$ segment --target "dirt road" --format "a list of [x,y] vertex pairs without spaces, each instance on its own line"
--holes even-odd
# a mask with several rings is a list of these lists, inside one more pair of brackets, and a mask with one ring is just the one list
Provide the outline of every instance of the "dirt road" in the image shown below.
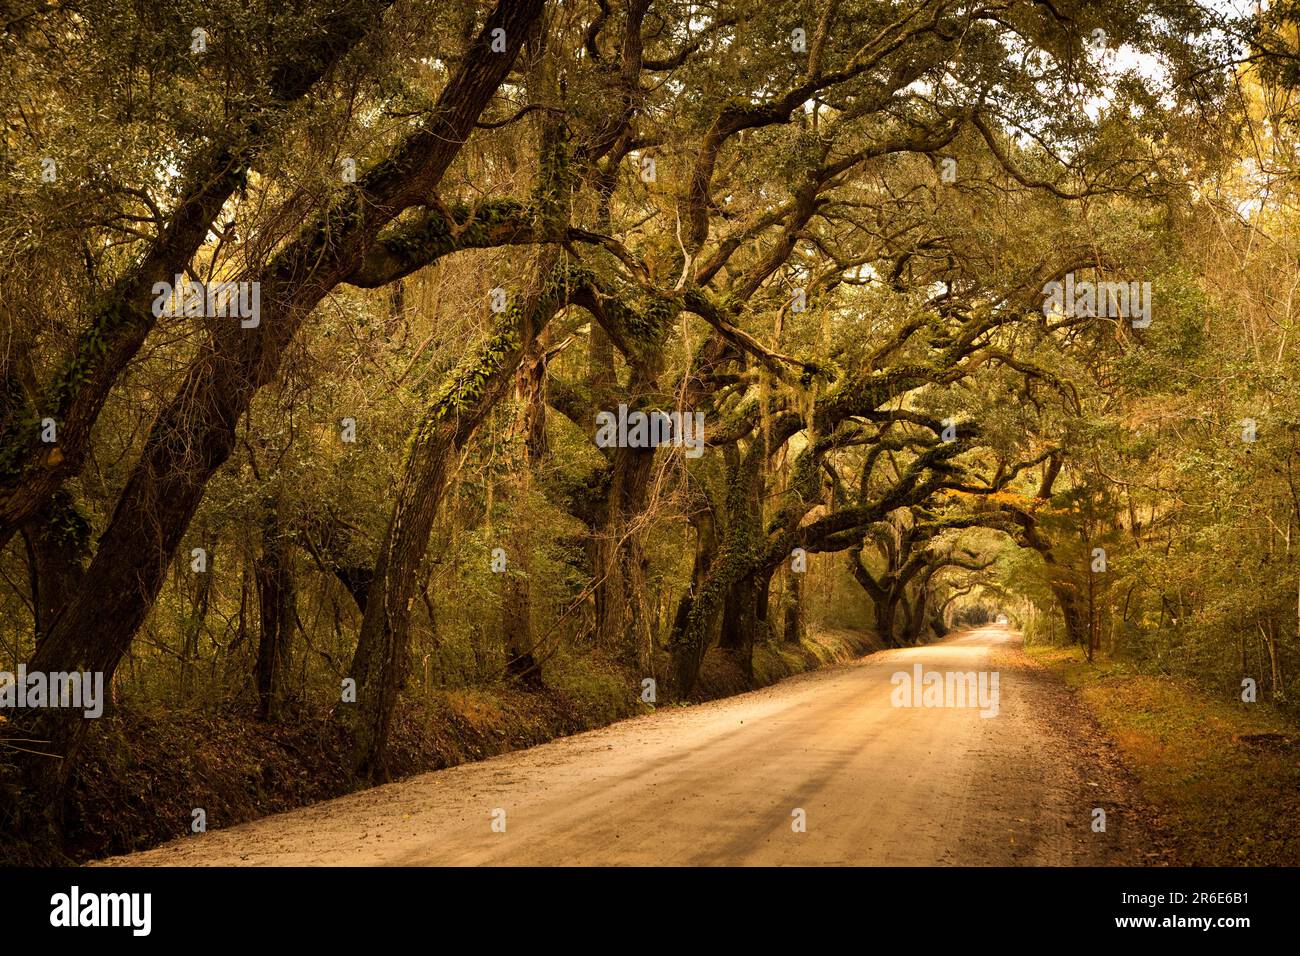
[[[695,707],[673,708],[521,752],[428,774],[241,826],[209,832],[105,863],[142,865],[795,864],[1114,864],[1147,862],[1150,841],[1108,744],[1075,706],[1071,695],[1024,656],[1015,631],[993,625],[960,634],[937,645],[879,653],[854,663],[790,679],[770,688]],[[918,665],[928,672],[999,672],[997,715],[983,718],[978,707],[892,706],[892,676]],[[1094,807],[1106,810],[1106,833],[1093,832]],[[494,811],[504,811],[505,832],[493,832]],[[795,831],[801,809],[807,830]]]

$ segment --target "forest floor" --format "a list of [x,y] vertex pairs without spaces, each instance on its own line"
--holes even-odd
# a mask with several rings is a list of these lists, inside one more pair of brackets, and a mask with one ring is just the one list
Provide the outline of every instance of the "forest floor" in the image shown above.
[[[1067,686],[1021,649],[1018,635],[1005,627],[984,627],[923,647],[886,651],[724,700],[662,710],[529,749],[419,776],[235,827],[184,838],[152,850],[104,861],[111,865],[566,864],[1135,864],[1168,861],[1147,823],[1151,816],[1104,734]],[[997,715],[986,719],[977,707],[894,707],[892,677],[920,665],[926,672],[999,672]],[[1104,833],[1093,830],[1098,807],[1106,812]]]
[[1300,865],[1300,839],[1294,823],[1300,816],[1300,732],[1287,716],[1265,702],[1245,703],[1231,693],[1210,693],[1189,681],[1138,672],[1124,661],[1103,660],[1087,665],[1079,648],[1030,647],[1029,654],[1066,680],[1117,745],[1123,762],[1132,770],[1158,818],[1159,828],[1177,848],[1178,861],[1185,865]]

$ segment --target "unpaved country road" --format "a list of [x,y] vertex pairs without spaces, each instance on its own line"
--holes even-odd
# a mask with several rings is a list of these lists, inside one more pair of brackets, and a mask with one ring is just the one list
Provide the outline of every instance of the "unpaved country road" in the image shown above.
[[[432,773],[232,828],[193,836],[145,852],[104,861],[111,865],[325,865],[892,864],[896,865],[1117,864],[1150,862],[1150,841],[1122,770],[1093,725],[1076,708],[1071,694],[1023,655],[1016,631],[989,625],[926,647],[889,651],[743,695],[694,707],[673,708],[512,754]],[[976,708],[892,707],[891,675],[918,663],[927,671],[999,671],[999,713],[984,719]],[[491,832],[491,815],[498,808],[506,811],[506,833]],[[1095,807],[1107,810],[1106,833],[1092,832]],[[793,809],[806,812],[806,832],[792,832]]]

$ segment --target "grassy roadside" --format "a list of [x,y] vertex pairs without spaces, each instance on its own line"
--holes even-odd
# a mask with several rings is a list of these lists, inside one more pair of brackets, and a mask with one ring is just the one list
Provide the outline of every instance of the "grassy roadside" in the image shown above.
[[[343,795],[360,786],[350,773],[347,749],[327,709],[303,707],[276,724],[262,723],[243,710],[139,711],[124,707],[98,721],[82,754],[65,811],[65,851],[74,862],[146,849],[190,833],[194,810],[203,809],[208,829],[222,828]],[[554,656],[543,664],[544,691],[526,691],[499,685],[407,695],[398,706],[390,743],[389,770],[394,779],[499,755],[653,711],[653,707],[640,701],[640,678],[594,656]],[[752,687],[766,686],[789,676],[850,660],[879,648],[872,635],[848,630],[827,630],[809,635],[800,645],[760,642],[754,650]],[[722,653],[710,653],[695,700],[715,699],[750,689],[741,670]],[[0,864],[47,862],[15,839],[0,839]]]
[[1088,665],[1078,649],[1030,645],[1025,651],[1064,679],[1115,742],[1127,767],[1137,776],[1143,795],[1159,814],[1158,826],[1175,845],[1178,863],[1189,865],[1300,865],[1300,839],[1293,824],[1300,812],[1300,730],[1271,705],[1211,698],[1205,690],[1187,681],[1139,673],[1123,662],[1101,661]]

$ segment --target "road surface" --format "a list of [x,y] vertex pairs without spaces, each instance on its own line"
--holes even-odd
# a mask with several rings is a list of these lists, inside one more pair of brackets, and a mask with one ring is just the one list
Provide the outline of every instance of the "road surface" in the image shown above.
[[[672,708],[512,754],[436,772],[104,862],[133,865],[1009,865],[1127,864],[1149,862],[1155,855],[1127,781],[1107,743],[1064,688],[1025,656],[1015,630],[989,625],[929,646],[888,651],[743,695],[697,706]],[[999,673],[998,713],[986,719],[976,707],[894,707],[894,673],[922,671]],[[1106,832],[1094,832],[1094,808],[1106,811]]]

